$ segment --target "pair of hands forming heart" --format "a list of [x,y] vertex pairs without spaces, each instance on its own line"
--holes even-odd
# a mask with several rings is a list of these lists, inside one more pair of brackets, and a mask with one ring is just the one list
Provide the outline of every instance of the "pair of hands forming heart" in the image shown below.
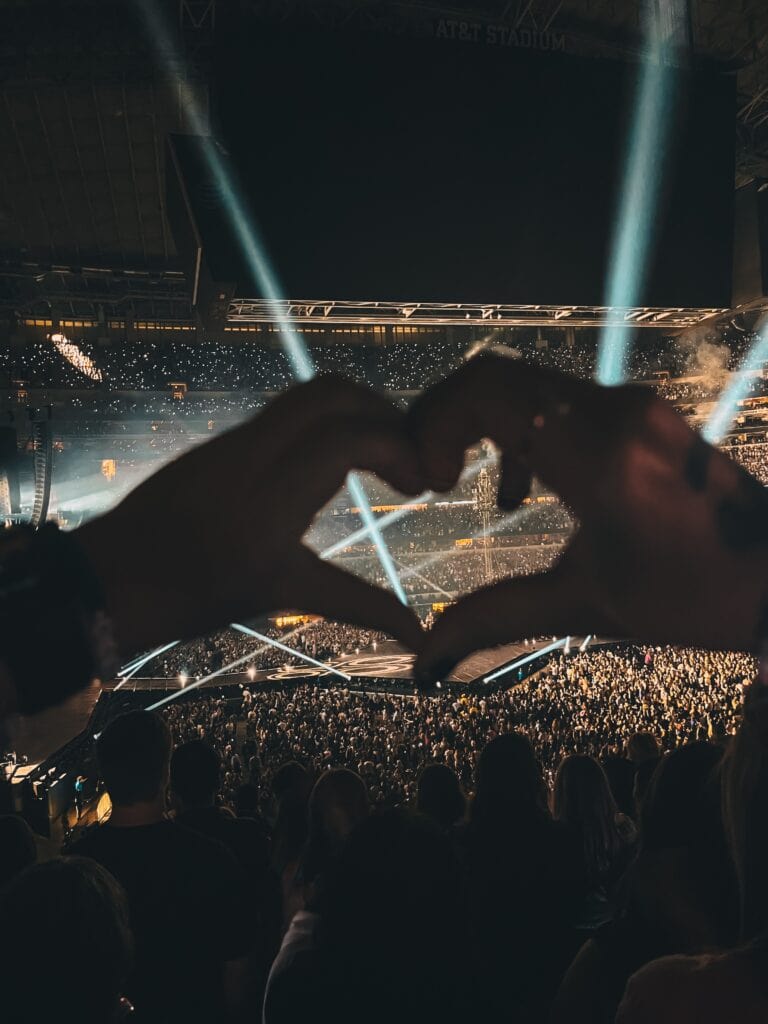
[[[604,388],[503,357],[479,356],[421,396],[406,415],[374,392],[337,378],[323,378],[290,390],[254,419],[183,456],[147,480],[113,510],[77,533],[103,581],[120,649],[128,654],[174,637],[193,637],[229,622],[280,609],[294,608],[389,632],[417,652],[416,678],[425,685],[443,676],[471,650],[531,635],[596,633],[717,648],[756,650],[768,567],[768,504],[763,487],[733,462],[701,440],[669,405],[642,387]],[[301,541],[312,520],[354,469],[372,471],[405,495],[451,490],[462,473],[465,449],[482,438],[490,438],[501,451],[500,506],[512,510],[524,499],[535,474],[571,508],[581,524],[558,564],[545,574],[506,581],[469,595],[447,610],[430,633],[424,634],[415,615],[387,593],[318,558]]]

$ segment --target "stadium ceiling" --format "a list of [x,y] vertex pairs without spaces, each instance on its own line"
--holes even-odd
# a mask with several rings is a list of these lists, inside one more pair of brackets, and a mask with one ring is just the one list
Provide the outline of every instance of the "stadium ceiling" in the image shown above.
[[[506,327],[593,327],[611,325],[677,330],[688,328],[725,314],[728,310],[721,308],[657,308],[644,307],[622,309],[600,306],[515,305],[412,302],[406,303],[331,301],[286,301],[279,304],[283,315],[296,324],[416,325],[421,326],[444,325],[485,326],[491,329]],[[230,325],[273,322],[275,318],[274,304],[248,299],[232,301],[226,322]]]
[[[166,275],[180,269],[165,216],[162,161],[166,134],[187,130],[175,67],[158,71],[127,0],[27,0],[4,5],[0,88],[0,310],[38,310],[48,304],[53,314],[97,315],[98,303],[148,318],[185,319],[183,283]],[[240,9],[268,19],[353,26],[373,31],[436,34],[442,23],[470,20],[518,33],[518,45],[533,45],[542,32],[564,38],[566,52],[607,57],[630,57],[639,54],[641,1],[635,0],[457,0],[455,5],[413,0],[240,0]],[[737,75],[739,102],[736,130],[737,184],[768,176],[768,3],[764,0],[691,0],[691,33],[696,51]],[[215,42],[217,0],[159,0],[177,20],[186,39],[189,68],[186,80],[206,110],[211,49]],[[359,306],[361,316],[379,317],[378,322],[487,323],[486,307],[462,307],[460,313],[424,303],[384,304],[388,320],[382,321],[382,305]],[[594,308],[499,307],[497,319],[509,323],[603,323],[605,314]],[[294,309],[312,309],[313,320],[330,304],[329,323],[354,315],[351,303],[294,302]],[[637,310],[632,313],[639,325],[661,315],[670,326],[703,311]],[[257,303],[242,301],[231,312],[232,317],[263,317]],[[87,268],[104,275],[98,281]]]
[[[492,40],[528,48],[557,48],[577,55],[634,59],[642,52],[642,15],[649,4],[673,10],[672,0],[459,0],[455,3],[431,3],[426,0],[317,0],[309,6],[302,0],[242,0],[255,14],[275,20],[305,22],[311,17],[325,25],[354,25],[376,31],[407,32],[423,35],[445,34],[459,39],[461,22],[497,27]],[[687,0],[689,15],[687,24],[672,26],[672,30],[683,34],[698,58],[713,61],[736,75],[738,95],[735,150],[737,187],[756,178],[768,178],[768,3],[764,0]],[[466,37],[475,42],[483,39],[483,32],[474,31]]]
[[[159,271],[176,268],[176,253],[164,213],[163,160],[166,134],[187,131],[179,81],[172,63],[160,71],[151,55],[133,3],[120,0],[27,0],[3,8],[3,38],[0,60],[0,255],[45,264]],[[204,49],[191,41],[185,84],[195,92],[202,110],[208,110],[208,74]],[[201,27],[189,30],[199,40],[210,39],[210,23],[190,0],[189,10]]]

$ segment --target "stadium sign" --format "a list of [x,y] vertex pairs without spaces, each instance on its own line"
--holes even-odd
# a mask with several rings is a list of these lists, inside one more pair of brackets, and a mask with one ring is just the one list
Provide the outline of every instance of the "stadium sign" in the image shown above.
[[566,38],[564,34],[547,30],[538,30],[534,28],[517,28],[506,25],[497,25],[446,18],[436,20],[434,28],[435,37],[492,46],[511,47],[556,52],[566,52]]

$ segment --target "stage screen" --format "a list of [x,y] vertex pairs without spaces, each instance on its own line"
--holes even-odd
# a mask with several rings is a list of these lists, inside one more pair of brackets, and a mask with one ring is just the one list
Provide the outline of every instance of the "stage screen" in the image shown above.
[[[638,67],[617,62],[449,41],[266,26],[255,22],[247,32],[239,20],[231,32],[224,20],[216,80],[216,117],[288,297],[311,299],[387,299],[515,303],[600,304],[605,301],[605,279]],[[675,75],[677,93],[663,198],[656,215],[657,234],[652,267],[641,304],[693,306],[729,305],[732,241],[734,80],[709,69]],[[255,285],[241,276],[239,294],[258,295]]]

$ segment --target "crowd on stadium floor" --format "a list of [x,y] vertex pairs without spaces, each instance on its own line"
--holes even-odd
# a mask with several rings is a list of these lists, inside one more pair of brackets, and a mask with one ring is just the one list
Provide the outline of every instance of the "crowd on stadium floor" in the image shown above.
[[[455,489],[451,499],[471,501],[471,504],[452,504],[448,506],[433,506],[409,512],[386,526],[387,543],[395,549],[406,552],[425,552],[453,546],[457,541],[464,546],[480,537],[484,529],[480,515],[472,497],[471,476],[469,482]],[[570,532],[573,518],[560,503],[524,505],[515,517],[501,512],[494,506],[489,515],[489,532],[492,537],[505,538]],[[331,515],[325,513],[318,518],[308,534],[308,541],[316,549],[322,551],[345,540],[362,528],[362,521],[355,513]],[[372,485],[370,498],[373,504],[382,501],[403,501]],[[498,472],[490,473],[491,493],[495,497],[498,487]],[[365,543],[367,538],[357,539],[356,544]]]
[[[430,556],[418,554],[397,554],[398,562],[402,568],[401,581],[408,594],[455,594],[466,594],[486,582],[483,550],[478,547],[471,551],[437,552]],[[565,537],[554,533],[545,543],[510,546],[495,545],[492,550],[491,580],[514,576],[523,576],[543,571],[552,566],[563,549]],[[356,557],[348,561],[349,568],[380,586],[386,585],[386,580],[380,565],[370,554],[366,559]]]
[[[245,674],[250,669],[270,669],[285,665],[302,665],[300,658],[270,646],[247,634],[227,629],[173,648],[148,664],[140,675],[158,677],[174,677],[182,673],[194,680],[258,650],[234,670]],[[449,554],[424,568],[424,574],[408,575],[410,569],[421,565],[424,556],[401,556],[401,582],[407,595],[418,603],[418,598],[423,598],[426,605],[439,602],[450,594],[466,593],[483,583],[484,555],[480,552]],[[259,630],[270,639],[281,641],[321,661],[328,661],[365,650],[385,639],[385,634],[327,621],[317,621],[287,629],[268,624]],[[540,572],[551,566],[563,548],[561,542],[543,545],[493,549],[493,579]],[[350,570],[382,586],[388,585],[379,563],[371,555],[340,561]],[[419,605],[423,616],[431,614]]]
[[[412,697],[364,694],[305,685],[284,689],[245,689],[242,707],[235,711],[220,698],[173,704],[167,716],[177,742],[196,736],[217,746],[231,775],[224,799],[231,804],[235,785],[248,776],[249,761],[253,756],[267,779],[286,761],[297,760],[314,771],[343,766],[364,775],[375,800],[395,805],[415,798],[418,770],[430,761],[449,765],[466,787],[471,789],[479,753],[495,735],[515,729],[528,735],[549,781],[563,758],[574,752],[600,758],[622,751],[628,737],[639,731],[655,735],[662,753],[697,740],[720,740],[736,731],[744,686],[755,677],[755,661],[746,655],[660,648],[628,648],[575,652],[555,657],[530,679],[505,690],[459,695],[452,693]],[[245,750],[233,743],[237,722],[245,729]]]
[[[646,987],[631,976],[651,960],[669,953],[702,953],[732,943],[739,909],[720,811],[720,759],[738,722],[743,690],[756,668],[748,656],[629,646],[557,655],[538,674],[503,692],[404,697],[314,687],[244,688],[239,702],[206,696],[172,703],[161,715],[137,711],[114,719],[96,743],[100,772],[113,803],[112,822],[71,839],[67,858],[23,872],[0,899],[4,983],[11,994],[22,991],[32,969],[21,942],[76,906],[80,917],[72,948],[88,957],[89,981],[81,1019],[106,1024],[103,1006],[119,992],[135,1005],[137,1022],[252,1021],[279,1024],[302,1020],[451,1021],[512,1019],[560,1024],[641,1024]],[[16,818],[0,820],[5,882],[36,857],[30,835]],[[169,793],[175,821],[165,818],[165,787],[171,749]],[[56,892],[63,905],[42,906]]]
[[[146,670],[146,674],[155,674],[159,677],[173,677],[183,672],[192,678],[203,676],[250,654],[249,659],[236,667],[238,673],[247,673],[249,669],[266,669],[286,665],[304,665],[300,658],[262,642],[250,635],[230,629],[218,631],[208,637],[181,645],[158,657]],[[322,620],[305,623],[288,630],[269,625],[262,630],[262,635],[278,641],[282,641],[320,661],[329,661],[379,643],[386,637],[383,633],[342,624]]]

